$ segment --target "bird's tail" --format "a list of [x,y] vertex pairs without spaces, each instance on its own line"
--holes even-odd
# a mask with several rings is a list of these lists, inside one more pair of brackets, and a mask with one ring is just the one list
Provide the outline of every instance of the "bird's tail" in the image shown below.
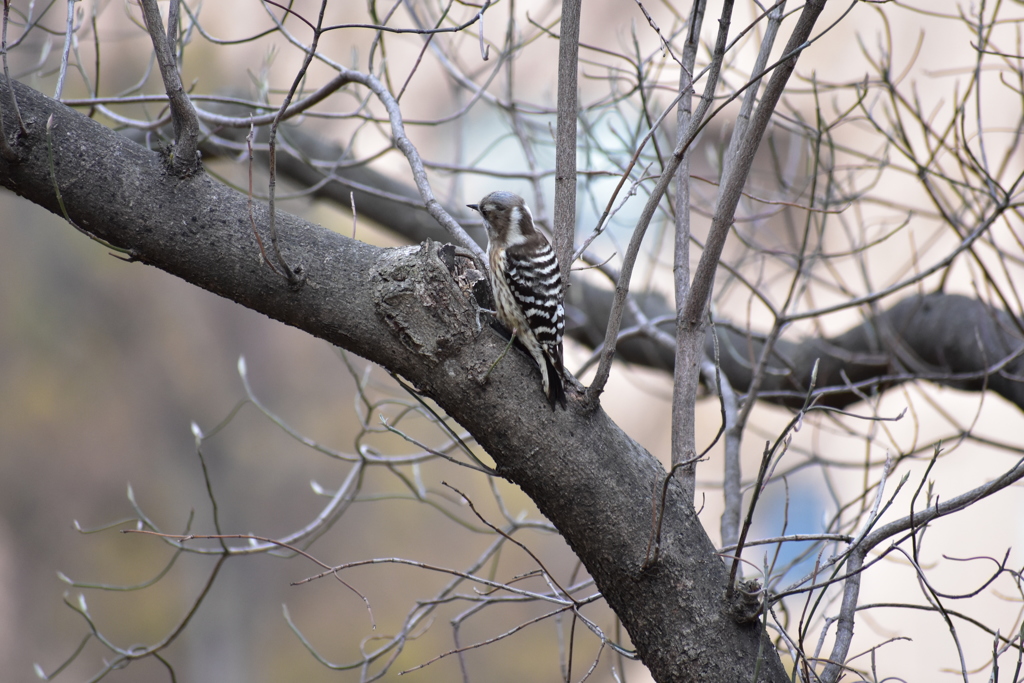
[[567,409],[567,400],[564,385],[564,368],[560,362],[554,362],[551,357],[551,354],[544,353],[547,379],[547,396],[553,411],[558,403],[563,409]]

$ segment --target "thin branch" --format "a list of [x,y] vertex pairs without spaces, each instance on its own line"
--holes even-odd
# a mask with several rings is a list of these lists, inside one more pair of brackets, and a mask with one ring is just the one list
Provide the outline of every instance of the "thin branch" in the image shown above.
[[[677,324],[674,347],[672,422],[671,436],[672,442],[671,460],[674,465],[690,458],[696,451],[695,409],[696,397],[696,373],[687,353],[689,349],[678,336],[685,330]],[[690,165],[691,149],[688,145],[681,159],[676,173],[674,258],[673,265],[673,280],[677,319],[688,296],[690,281],[691,202],[690,189]],[[677,108],[677,146],[685,142],[683,136],[690,130],[692,121],[693,74],[707,0],[698,0],[693,3],[680,68],[679,84],[680,98]],[[692,501],[696,491],[696,463],[683,469],[680,478],[685,498]]]
[[[69,57],[74,36],[74,19],[75,11],[74,7],[77,0],[67,0],[66,23],[65,34],[61,59],[61,63],[55,92],[54,99],[60,99],[62,93],[68,66]],[[5,5],[7,4],[7,0],[5,0]]]
[[555,251],[560,264],[563,287],[568,285],[574,247],[576,219],[577,147],[577,130],[578,102],[577,83],[580,19],[582,0],[563,0],[558,62],[557,113],[555,163],[555,197],[553,234]]
[[150,35],[160,70],[165,90],[169,99],[175,139],[171,164],[176,176],[183,178],[195,173],[199,166],[198,144],[200,129],[197,115],[183,87],[177,65],[177,60],[168,42],[156,0],[139,0],[142,6],[146,27]]
[[704,91],[686,134],[680,141],[644,207],[625,253],[605,336],[604,347],[595,378],[587,392],[587,399],[592,410],[599,406],[599,398],[609,377],[611,364],[615,350],[615,344],[634,266],[647,228],[685,153],[695,138],[713,101],[721,70],[731,19],[733,0],[725,0],[719,22],[719,30]]
[[275,203],[276,199],[277,165],[276,161],[277,147],[276,141],[278,128],[285,113],[299,87],[305,80],[308,68],[317,52],[317,46],[322,33],[322,25],[327,6],[327,0],[322,0],[317,22],[313,30],[313,36],[310,46],[306,49],[303,62],[296,74],[289,90],[270,127],[268,142],[269,169],[268,196],[269,228],[274,255],[278,264],[284,272],[291,289],[299,289],[304,283],[304,268],[300,265],[293,268],[289,265],[281,252],[278,236],[276,219],[277,215]]
[[710,232],[694,277],[686,308],[679,323],[695,327],[702,324],[712,288],[717,267],[728,233],[732,226],[736,209],[756,152],[764,133],[802,50],[805,46],[816,21],[825,6],[824,0],[809,0],[804,6],[797,23],[784,50],[787,59],[774,70],[751,125],[736,155],[736,162],[731,174],[723,179]]
[[835,642],[828,664],[820,676],[823,683],[835,683],[843,671],[842,663],[846,661],[852,639],[854,623],[852,615],[856,608],[859,595],[860,582],[854,577],[859,577],[861,568],[868,553],[879,544],[892,537],[910,530],[923,527],[935,520],[966,508],[983,499],[1019,481],[1024,479],[1024,459],[1020,459],[1015,466],[995,479],[956,497],[936,503],[919,512],[912,512],[907,516],[884,525],[869,534],[855,547],[851,549],[847,566],[848,579],[845,586]]

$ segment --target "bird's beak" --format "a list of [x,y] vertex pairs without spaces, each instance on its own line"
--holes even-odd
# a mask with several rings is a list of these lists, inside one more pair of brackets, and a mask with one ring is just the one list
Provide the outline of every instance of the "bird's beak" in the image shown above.
[[467,204],[466,206],[471,209],[479,212],[479,205],[475,204]]

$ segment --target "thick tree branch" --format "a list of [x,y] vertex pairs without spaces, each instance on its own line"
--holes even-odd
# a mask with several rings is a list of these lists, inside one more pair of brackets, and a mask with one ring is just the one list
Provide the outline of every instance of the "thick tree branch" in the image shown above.
[[[560,530],[625,625],[641,658],[659,681],[748,680],[757,667],[763,680],[783,681],[788,679],[761,626],[735,624],[724,601],[726,569],[678,486],[669,487],[659,565],[646,572],[640,570],[652,524],[650,497],[665,475],[659,463],[618,428],[603,411],[583,411],[577,396],[567,411],[550,412],[537,383],[522,381],[536,371],[524,354],[512,354],[494,369],[486,386],[479,381],[505,341],[487,328],[475,330],[475,311],[432,245],[385,250],[360,243],[283,213],[277,219],[284,257],[301,258],[307,269],[307,287],[291,291],[262,262],[249,225],[247,198],[201,173],[183,180],[169,174],[162,158],[23,85],[14,84],[31,132],[18,143],[22,163],[0,162],[0,184],[53,212],[59,211],[50,172],[44,122],[52,115],[54,172],[68,213],[78,226],[146,263],[364,356],[407,378],[460,422],[494,458],[500,474],[519,485]],[[259,206],[254,219],[265,228],[266,208]]]

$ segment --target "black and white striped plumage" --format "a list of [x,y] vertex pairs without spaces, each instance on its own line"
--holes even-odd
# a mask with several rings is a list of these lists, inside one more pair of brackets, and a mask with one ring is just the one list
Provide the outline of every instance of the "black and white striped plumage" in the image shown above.
[[532,215],[523,198],[510,192],[498,191],[485,196],[478,204],[467,205],[482,214],[488,237],[489,276],[498,320],[513,332],[539,366],[544,391],[552,407],[557,403],[566,406],[562,344],[564,328],[564,296],[558,260],[548,240],[534,228]]

